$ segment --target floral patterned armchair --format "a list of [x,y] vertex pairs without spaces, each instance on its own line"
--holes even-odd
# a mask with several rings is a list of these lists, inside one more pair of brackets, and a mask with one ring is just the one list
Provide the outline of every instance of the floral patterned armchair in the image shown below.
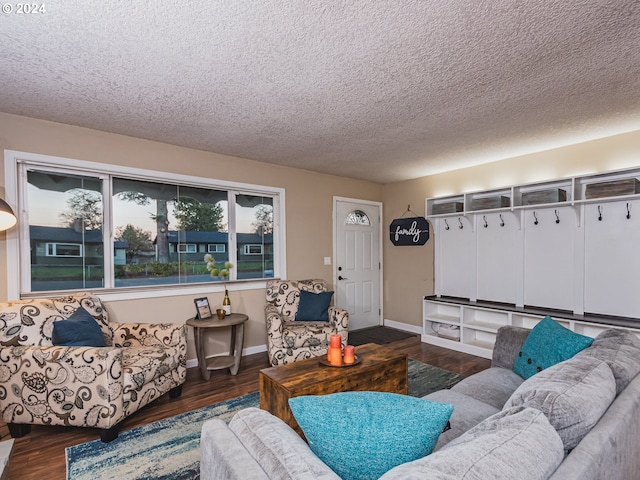
[[[180,395],[186,376],[186,325],[179,324],[109,323],[107,312],[98,298],[87,292],[58,298],[34,299],[0,303],[0,411],[14,438],[28,433],[32,424],[92,427],[100,429],[101,439],[106,442],[116,439],[120,422],[126,417],[168,391],[173,399]],[[72,346],[54,346],[52,340],[53,322],[69,318],[81,306],[96,320],[105,339],[106,347]]]
[[328,292],[326,281],[318,279],[296,281],[271,280],[267,283],[265,312],[266,316],[267,338],[267,345],[270,362],[274,366],[326,354],[331,334],[340,334],[342,338],[342,343],[346,345],[348,334],[348,312],[340,307],[328,306],[328,321],[305,321],[295,320],[299,304],[301,290],[315,293]]

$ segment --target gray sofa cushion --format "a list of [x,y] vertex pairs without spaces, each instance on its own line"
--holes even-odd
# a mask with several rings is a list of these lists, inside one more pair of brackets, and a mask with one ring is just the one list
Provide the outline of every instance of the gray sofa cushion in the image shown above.
[[633,333],[625,330],[617,329],[609,329],[599,334],[595,339],[593,345],[577,354],[580,356],[591,356],[606,361],[613,373],[616,383],[616,390],[618,395],[640,371],[640,338]]
[[451,390],[440,390],[423,397],[424,399],[451,404],[454,408],[450,420],[450,424],[451,428],[440,435],[433,451],[436,451],[471,428],[501,410],[490,405],[459,392]]
[[451,388],[451,390],[464,394],[488,404],[498,409],[502,409],[505,403],[513,393],[525,380],[510,369],[493,367],[485,370],[466,378]]
[[548,478],[563,460],[564,452],[562,442],[557,433],[540,411],[531,408],[515,407],[495,414],[444,447],[439,451],[421,459],[401,465],[387,472],[380,480],[454,480],[458,479],[471,480],[542,480]]
[[566,450],[573,449],[598,421],[614,399],[616,394],[615,378],[606,362],[590,357],[575,357],[548,368],[528,379],[517,389],[505,404],[505,409],[515,406],[531,407],[543,411],[562,439]]
[[341,480],[336,474],[316,456],[298,434],[281,420],[268,412],[257,408],[251,407],[239,411],[229,423],[229,427],[243,444],[247,450],[258,462],[269,478],[282,480],[308,478],[328,480]]

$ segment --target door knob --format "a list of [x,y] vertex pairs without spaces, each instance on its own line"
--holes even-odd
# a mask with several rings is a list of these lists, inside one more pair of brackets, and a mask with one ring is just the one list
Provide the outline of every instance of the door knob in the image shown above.
[[346,277],[338,276],[338,280],[344,280],[348,279]]

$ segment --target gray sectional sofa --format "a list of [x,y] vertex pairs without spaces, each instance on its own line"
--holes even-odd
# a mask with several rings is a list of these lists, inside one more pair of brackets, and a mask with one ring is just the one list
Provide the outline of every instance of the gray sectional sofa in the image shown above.
[[[548,368],[525,380],[513,372],[514,362],[531,330],[507,325],[498,331],[491,368],[469,377],[450,389],[432,393],[424,398],[454,405],[450,429],[441,434],[433,454],[395,467],[382,476],[381,480],[442,479],[484,479],[621,480],[640,479],[640,428],[640,339],[630,332],[614,329],[601,333],[590,346],[571,358]],[[262,410],[251,408],[238,412],[229,424],[215,419],[204,423],[201,436],[201,476],[202,480],[237,479],[339,479],[337,475],[318,458],[298,435],[279,419]]]

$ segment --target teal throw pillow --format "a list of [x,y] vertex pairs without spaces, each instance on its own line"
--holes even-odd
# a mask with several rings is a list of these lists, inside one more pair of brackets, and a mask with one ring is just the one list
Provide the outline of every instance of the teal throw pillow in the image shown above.
[[312,451],[327,465],[344,480],[363,480],[376,479],[395,466],[418,459],[430,454],[435,446],[439,436],[447,425],[453,410],[452,405],[399,394],[366,391],[362,392],[347,392],[317,396],[302,396],[289,399],[289,404],[293,414],[304,434]]
[[67,319],[53,322],[52,344],[58,346],[85,346],[102,347],[106,346],[105,340],[103,334],[99,325],[93,316],[81,306]]
[[543,320],[536,324],[527,337],[514,363],[513,371],[525,379],[526,379],[547,368],[570,358],[593,343],[592,338],[575,333],[558,323],[547,315]]
[[315,293],[303,290],[301,289],[298,308],[295,319],[297,321],[328,321],[328,309],[329,308],[334,291]]

